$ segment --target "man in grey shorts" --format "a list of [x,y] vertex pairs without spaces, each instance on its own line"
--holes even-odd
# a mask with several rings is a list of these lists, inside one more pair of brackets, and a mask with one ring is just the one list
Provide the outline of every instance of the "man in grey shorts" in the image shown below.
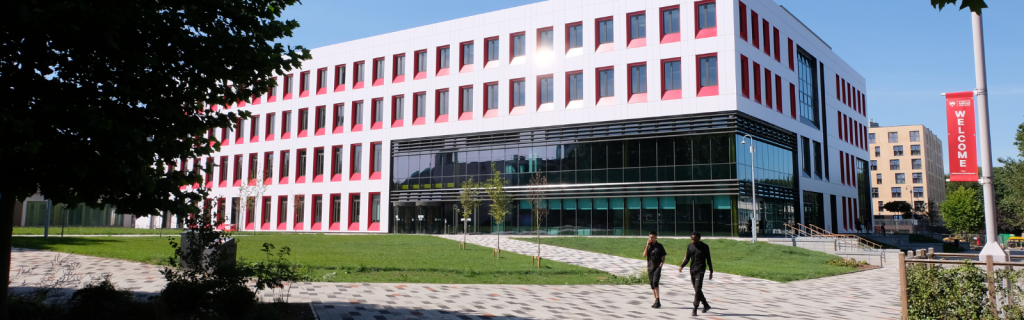
[[655,298],[655,302],[652,306],[652,308],[660,308],[659,285],[662,267],[665,261],[666,253],[662,244],[657,242],[657,235],[655,231],[651,231],[645,249],[644,248],[643,256],[647,258],[649,280]]

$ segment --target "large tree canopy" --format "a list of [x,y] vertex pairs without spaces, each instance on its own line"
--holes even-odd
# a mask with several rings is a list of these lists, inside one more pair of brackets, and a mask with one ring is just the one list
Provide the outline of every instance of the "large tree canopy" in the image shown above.
[[[272,73],[298,68],[310,53],[302,47],[287,48],[273,41],[290,35],[299,23],[279,20],[282,10],[297,0],[176,1],[152,0],[58,1],[32,0],[7,1],[0,19],[0,107],[0,196],[0,246],[9,246],[14,202],[38,192],[59,203],[101,203],[117,206],[119,211],[150,215],[162,211],[182,212],[188,208],[188,200],[202,199],[204,192],[178,189],[183,185],[201,180],[199,172],[170,172],[165,168],[182,158],[199,158],[219,148],[213,137],[205,135],[210,129],[230,126],[236,117],[248,117],[248,112],[210,113],[208,106],[234,102],[267,92]],[[10,254],[3,254],[0,262],[9,268]]]

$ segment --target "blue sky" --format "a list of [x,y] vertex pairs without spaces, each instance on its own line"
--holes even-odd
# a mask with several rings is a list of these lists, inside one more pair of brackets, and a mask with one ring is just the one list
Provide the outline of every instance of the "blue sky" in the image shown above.
[[[867,79],[868,116],[883,125],[924,124],[945,142],[946,134],[942,92],[969,91],[975,88],[974,67],[970,13],[950,6],[941,11],[932,8],[927,0],[863,1],[777,0],[832,47],[834,51]],[[283,43],[314,48],[477,14],[538,2],[534,0],[504,0],[500,1],[454,0],[413,1],[409,0],[358,1],[304,0],[302,5],[285,9],[283,18],[297,20],[301,25],[290,39],[283,39]],[[993,157],[1015,157],[1018,153],[1013,141],[1017,126],[1024,122],[1024,66],[1024,38],[1020,37],[1019,12],[1024,12],[1024,1],[989,0],[984,19]]]

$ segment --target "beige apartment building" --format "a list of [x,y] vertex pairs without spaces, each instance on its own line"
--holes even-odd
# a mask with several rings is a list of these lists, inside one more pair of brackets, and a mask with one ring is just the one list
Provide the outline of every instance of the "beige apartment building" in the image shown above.
[[913,205],[916,211],[925,211],[929,203],[936,205],[945,200],[945,181],[941,140],[927,128],[922,125],[888,126],[880,126],[871,119],[868,138],[869,142],[871,185],[872,210],[875,215],[896,215],[897,213],[885,211],[881,206],[890,201],[905,201]]

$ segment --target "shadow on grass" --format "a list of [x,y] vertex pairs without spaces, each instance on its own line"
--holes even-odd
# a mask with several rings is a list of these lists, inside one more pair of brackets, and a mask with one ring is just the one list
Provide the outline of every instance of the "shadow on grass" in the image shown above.
[[386,306],[374,304],[343,302],[328,303],[314,302],[312,308],[319,319],[340,319],[365,318],[369,319],[376,318],[380,319],[387,318],[421,318],[434,319],[438,318],[457,319],[532,319],[524,317],[501,315],[491,315],[483,316],[479,314],[471,314],[453,309],[445,309],[443,304],[435,308],[427,308],[395,307],[391,305]]
[[123,242],[125,239],[110,239],[91,237],[67,237],[63,238],[57,237],[44,238],[38,237],[13,237],[11,246],[16,247],[32,249],[58,251],[60,251],[55,249],[60,246],[81,246],[83,247],[109,243]]

